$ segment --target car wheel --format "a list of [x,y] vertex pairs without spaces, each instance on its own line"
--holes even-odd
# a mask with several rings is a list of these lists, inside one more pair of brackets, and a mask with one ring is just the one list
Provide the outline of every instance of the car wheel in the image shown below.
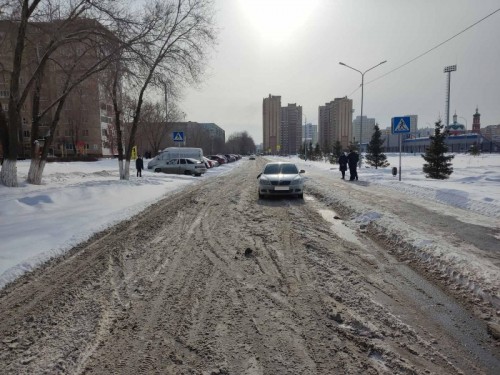
[[185,170],[184,173],[184,175],[193,175],[193,173],[191,171],[187,170]]
[[299,193],[301,194],[298,194],[298,198],[303,200],[304,198],[303,193]]
[[157,173],[161,172],[161,169],[157,168],[156,169],[155,167],[154,172]]
[[262,194],[260,193],[258,194],[259,198],[259,199],[263,199],[266,197]]

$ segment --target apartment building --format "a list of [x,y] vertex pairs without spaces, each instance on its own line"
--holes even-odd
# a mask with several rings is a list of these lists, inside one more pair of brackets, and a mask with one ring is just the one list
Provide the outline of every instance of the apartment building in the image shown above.
[[302,141],[302,127],[301,123],[302,115],[302,107],[293,103],[281,108],[281,153],[286,154],[295,154],[299,153]]
[[[155,156],[163,149],[169,147],[183,146],[188,147],[198,147],[203,149],[205,155],[209,155],[223,152],[225,144],[225,131],[215,123],[201,123],[189,121],[185,122],[151,123],[146,126],[141,126],[136,135],[136,144],[140,155],[147,155]],[[184,135],[184,142],[180,143],[173,140],[173,134],[181,131]]]
[[323,106],[319,106],[318,113],[318,139],[320,146],[323,151],[327,151],[332,150],[335,143],[339,141],[344,149],[348,148],[353,137],[352,134],[352,112],[353,100],[346,97],[341,98],[336,98]]
[[[109,156],[117,153],[117,145],[113,138],[114,133],[112,104],[101,79],[102,75],[95,74],[81,83],[68,95],[59,119],[49,155],[62,156],[79,154],[99,156]],[[41,82],[40,101],[40,112],[44,111],[50,104],[57,100],[63,91],[63,87],[67,79],[78,75],[87,69],[97,61],[99,50],[90,50],[87,43],[74,41],[59,48],[48,63]],[[29,81],[44,49],[50,38],[49,34],[55,30],[55,24],[49,23],[28,24],[26,44],[23,59],[23,67],[20,80],[21,88]],[[5,110],[7,108],[10,92],[10,77],[18,23],[4,20],[0,23],[0,103]],[[29,95],[21,110],[22,129],[19,135],[19,157],[31,158],[32,127],[33,113],[31,95]],[[41,119],[38,137],[41,143],[50,135],[50,126],[56,113],[55,106]],[[81,26],[101,27],[93,20],[80,20],[75,23],[74,28]]]
[[302,137],[304,143],[305,141],[308,145],[310,142],[314,148],[318,142],[318,125],[313,125],[312,123],[308,123],[302,126]]
[[[352,123],[352,137],[351,141],[354,143],[359,142],[361,135],[361,144],[365,144],[369,143],[373,134],[376,122],[375,118],[369,118],[366,116],[356,116]],[[361,119],[362,121],[362,132],[361,129]]]
[[268,97],[263,99],[263,152],[275,154],[280,152],[281,148],[281,96],[274,96],[270,94]]

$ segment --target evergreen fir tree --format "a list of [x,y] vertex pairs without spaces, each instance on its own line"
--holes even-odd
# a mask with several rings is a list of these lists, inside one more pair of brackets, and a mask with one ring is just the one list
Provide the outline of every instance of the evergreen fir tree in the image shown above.
[[441,179],[447,179],[453,172],[451,160],[454,158],[454,155],[445,155],[448,149],[447,145],[445,144],[445,140],[448,133],[442,130],[444,126],[439,119],[439,121],[435,123],[435,135],[430,137],[431,141],[430,146],[426,149],[426,153],[421,155],[426,162],[423,166],[423,171],[426,175],[426,178]]
[[480,151],[478,146],[477,143],[474,143],[474,144],[470,146],[470,150],[469,151],[471,155],[476,156],[480,155]]
[[368,165],[373,166],[377,169],[380,167],[386,167],[390,165],[387,160],[387,156],[383,153],[385,148],[382,146],[385,141],[381,136],[381,132],[379,128],[378,124],[375,124],[374,132],[370,141],[367,146],[367,152],[365,156],[366,162]]
[[319,144],[316,143],[314,150],[315,158],[315,160],[320,160],[320,159],[322,155],[322,154]]
[[316,160],[316,156],[314,152],[313,145],[312,147],[312,142],[309,142],[307,146],[308,147],[307,149],[308,159],[313,161]]
[[342,146],[340,141],[338,140],[337,140],[334,145],[333,148],[333,154],[332,159],[335,161],[331,164],[337,163],[336,162],[340,156],[343,152]]
[[305,159],[305,143],[304,141],[301,145],[299,152],[299,158],[303,160]]
[[349,150],[353,150],[357,152],[359,152],[359,142],[350,142],[349,146]]

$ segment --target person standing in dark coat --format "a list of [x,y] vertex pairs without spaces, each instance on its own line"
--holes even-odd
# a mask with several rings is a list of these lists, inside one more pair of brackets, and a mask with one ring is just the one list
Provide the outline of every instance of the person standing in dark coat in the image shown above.
[[350,174],[350,181],[357,180],[358,180],[357,167],[357,165],[359,161],[359,156],[355,150],[351,150],[347,157]]
[[141,156],[137,156],[139,157],[136,160],[137,177],[142,177],[142,169],[144,169],[144,167],[143,160]]
[[343,151],[338,160],[339,166],[339,170],[340,170],[342,174],[342,178],[340,179],[345,179],[345,173],[347,169],[348,159],[345,153]]

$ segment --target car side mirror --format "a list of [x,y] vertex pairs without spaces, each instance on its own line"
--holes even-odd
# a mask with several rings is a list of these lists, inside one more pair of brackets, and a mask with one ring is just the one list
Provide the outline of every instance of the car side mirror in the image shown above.
[[300,170],[299,174],[300,173],[305,173],[305,170]]
[[258,180],[262,174],[263,173],[259,173],[257,177]]

